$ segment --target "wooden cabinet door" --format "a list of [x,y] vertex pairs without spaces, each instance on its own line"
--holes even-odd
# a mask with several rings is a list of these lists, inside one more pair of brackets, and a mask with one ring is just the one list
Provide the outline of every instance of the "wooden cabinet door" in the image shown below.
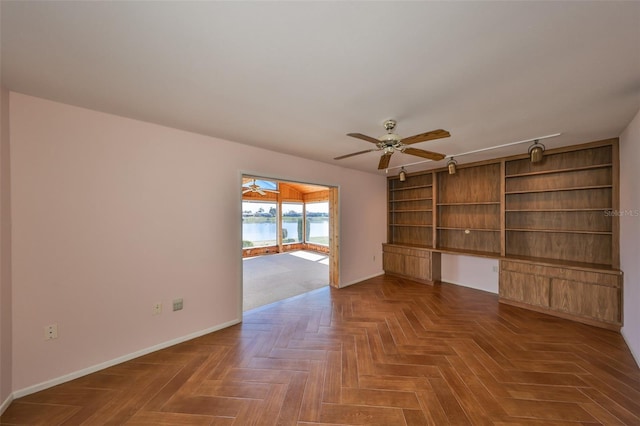
[[560,279],[551,279],[551,307],[557,310],[597,320],[612,322],[620,322],[620,292],[618,288],[587,283]]
[[383,270],[389,273],[393,273],[405,275],[404,269],[405,261],[405,256],[401,254],[388,252],[384,251],[383,254]]
[[440,254],[424,249],[412,247],[404,247],[396,245],[383,244],[383,268],[386,273],[394,274],[425,283],[431,284],[435,281],[440,281]]
[[500,281],[499,292],[501,297],[511,300],[536,306],[549,307],[550,291],[548,277],[527,274],[502,270],[500,276]]
[[422,280],[430,280],[431,278],[429,260],[427,257],[419,257],[408,255],[405,258],[405,270],[404,274]]

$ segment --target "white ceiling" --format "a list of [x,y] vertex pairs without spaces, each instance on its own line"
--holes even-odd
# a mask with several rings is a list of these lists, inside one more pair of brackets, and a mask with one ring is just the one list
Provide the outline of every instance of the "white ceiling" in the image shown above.
[[[452,155],[555,133],[563,135],[544,141],[548,148],[619,136],[640,108],[640,2],[69,2],[1,1],[2,82],[10,90],[230,140],[363,171],[376,172],[379,154],[374,152],[334,162],[333,157],[372,148],[371,143],[345,136],[354,131],[377,137],[384,133],[382,122],[389,117],[398,120],[397,133],[404,137],[439,128],[451,131],[451,138],[420,143],[413,146]],[[458,158],[461,163],[526,151],[527,144]],[[396,153],[389,167],[424,161],[418,157]],[[443,160],[409,167],[410,171],[444,166]]]

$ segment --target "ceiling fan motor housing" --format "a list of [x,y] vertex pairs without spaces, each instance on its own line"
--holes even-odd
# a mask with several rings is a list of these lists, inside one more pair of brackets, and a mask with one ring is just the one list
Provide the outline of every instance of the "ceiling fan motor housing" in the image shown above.
[[378,138],[382,141],[393,142],[399,142],[401,139],[402,138],[398,135],[394,133],[388,133]]
[[396,121],[392,119],[391,119],[384,121],[384,127],[387,131],[387,132],[391,133],[394,129],[396,125]]
[[396,121],[391,119],[384,122],[384,127],[387,131],[387,134],[383,135],[379,139],[381,143],[380,148],[392,147],[399,147],[402,139],[399,135],[394,133],[393,131],[396,125]]

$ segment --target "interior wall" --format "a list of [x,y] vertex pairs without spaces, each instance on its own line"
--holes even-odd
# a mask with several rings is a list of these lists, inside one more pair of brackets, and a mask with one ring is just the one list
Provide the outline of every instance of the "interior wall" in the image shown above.
[[[386,236],[386,178],[200,135],[57,103],[12,92],[10,105],[13,236],[13,391],[37,390],[59,378],[170,341],[237,322],[241,319],[241,177],[244,173],[340,187],[341,245],[340,249],[341,285],[350,284],[382,273],[381,245]],[[58,324],[59,339],[44,340],[43,326]],[[171,312],[171,300],[180,297],[184,299],[184,310]],[[154,303],[162,302],[162,314],[152,316]]]
[[622,333],[638,364],[640,364],[640,309],[640,268],[638,260],[640,256],[640,185],[640,170],[637,165],[640,158],[640,110],[620,137],[620,253],[621,269],[624,273],[624,299],[623,316],[624,314]]
[[11,198],[10,183],[9,116],[9,93],[5,88],[0,86],[0,413],[11,397],[12,391],[12,329],[11,264],[11,227],[10,202]]
[[494,259],[472,256],[445,254],[441,254],[441,281],[498,294],[498,260]]

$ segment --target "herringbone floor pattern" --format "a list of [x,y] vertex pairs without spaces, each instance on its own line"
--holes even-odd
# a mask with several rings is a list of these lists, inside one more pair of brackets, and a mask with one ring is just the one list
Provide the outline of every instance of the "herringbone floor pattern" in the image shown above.
[[640,425],[640,373],[620,334],[499,304],[495,295],[452,285],[427,286],[387,276],[380,277],[340,290],[326,288],[246,313],[243,323],[14,401],[1,419],[2,424],[173,425],[489,425]]

